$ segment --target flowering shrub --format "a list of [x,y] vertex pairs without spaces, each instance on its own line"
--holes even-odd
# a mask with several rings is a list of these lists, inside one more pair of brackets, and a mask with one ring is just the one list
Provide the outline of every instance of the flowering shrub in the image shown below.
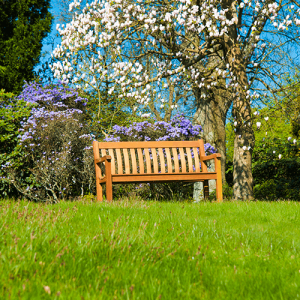
[[83,111],[86,104],[86,99],[81,98],[76,91],[65,87],[61,84],[42,87],[37,83],[25,84],[23,91],[18,98],[33,104],[29,118],[21,123],[19,138],[19,147],[24,153],[23,162],[24,170],[27,170],[24,182],[19,182],[19,173],[15,171],[13,162],[10,167],[10,179],[19,192],[31,200],[40,201],[46,200],[50,198],[57,201],[58,199],[83,194],[90,191],[94,188],[93,171],[93,162],[91,148],[91,143],[94,138],[85,122],[86,116]]
[[38,104],[42,107],[47,107],[51,106],[60,107],[64,110],[64,108],[75,109],[79,109],[83,110],[86,105],[87,99],[80,97],[78,91],[71,88],[68,88],[63,84],[61,82],[57,84],[52,84],[43,86],[37,82],[30,82],[32,83],[27,83],[23,86],[23,90],[17,98],[23,100],[29,103]]
[[[131,125],[127,127],[115,125],[113,128],[113,134],[106,137],[103,141],[173,141],[190,140],[194,140],[199,139],[203,128],[199,125],[192,125],[191,121],[185,118],[183,114],[177,114],[172,118],[170,122],[160,121],[156,121],[152,123],[148,121],[140,122],[135,122]],[[208,142],[205,146],[205,150],[209,153],[216,153],[216,149],[211,145]]]
[[[191,121],[185,118],[183,114],[178,114],[173,117],[170,122],[159,121],[151,122],[147,121],[141,122],[136,122],[127,127],[117,125],[113,127],[114,131],[112,135],[106,137],[104,141],[163,141],[195,140],[200,138],[202,130],[201,125],[192,125]],[[176,197],[180,198],[184,197],[184,199],[192,197],[193,188],[193,184],[188,184],[184,183],[180,184],[176,183],[141,184],[137,186],[132,185],[128,192],[133,194],[133,191],[143,197],[149,197],[159,199],[173,199]],[[207,154],[216,153],[216,149],[207,142],[204,147]],[[124,189],[117,186],[115,189],[114,194],[120,192],[124,195]]]

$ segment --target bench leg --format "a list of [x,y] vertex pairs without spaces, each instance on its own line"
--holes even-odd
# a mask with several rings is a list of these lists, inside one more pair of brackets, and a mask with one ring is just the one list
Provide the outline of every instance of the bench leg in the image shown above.
[[222,202],[223,200],[222,187],[222,183],[221,179],[219,182],[217,179],[216,190],[216,197],[218,202]]
[[107,180],[106,183],[106,200],[110,202],[112,201],[113,197],[112,186],[112,182],[111,180]]
[[96,182],[96,187],[97,197],[97,201],[98,201],[102,202],[103,200],[103,190],[102,185],[98,182]]
[[204,180],[203,185],[203,193],[204,199],[208,199],[209,197],[209,184],[208,180]]
[[113,198],[112,185],[111,167],[111,161],[108,161],[107,160],[105,168],[106,166],[106,200],[110,202],[111,202]]
[[217,173],[216,188],[216,197],[218,202],[222,202],[223,201],[222,184],[221,164],[221,162],[219,158],[216,162],[216,168],[215,168]]

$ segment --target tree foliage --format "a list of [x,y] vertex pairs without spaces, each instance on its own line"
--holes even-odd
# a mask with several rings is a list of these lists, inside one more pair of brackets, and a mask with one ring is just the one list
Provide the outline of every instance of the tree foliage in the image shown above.
[[21,90],[25,80],[28,81],[32,80],[34,76],[34,67],[39,62],[42,46],[42,41],[50,31],[51,27],[52,17],[49,11],[50,5],[50,0],[3,0],[0,6],[0,89],[4,89],[8,92],[17,92]]

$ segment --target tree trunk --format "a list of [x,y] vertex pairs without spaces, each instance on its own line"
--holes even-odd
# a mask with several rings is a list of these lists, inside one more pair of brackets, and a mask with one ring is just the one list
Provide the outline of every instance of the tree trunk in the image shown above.
[[217,149],[217,152],[221,154],[222,181],[225,182],[225,174],[226,152],[226,135],[225,126],[226,116],[228,111],[228,107],[226,104],[226,99],[222,97],[217,89],[215,93],[210,95],[204,99],[197,95],[196,100],[197,110],[194,117],[195,123],[200,124],[203,129],[203,138],[205,143],[209,143]]
[[[206,97],[201,99],[201,93],[200,89],[194,90],[196,101],[197,109],[194,118],[194,123],[201,125],[203,129],[203,138],[205,143],[209,143],[217,149],[217,152],[221,154],[221,162],[222,178],[222,182],[225,183],[226,153],[226,134],[225,125],[226,117],[228,110],[230,106],[230,99],[225,95],[224,90],[219,87],[216,87],[210,91],[211,92],[206,91]],[[202,183],[194,183],[194,199],[198,200],[203,197],[203,187]],[[209,184],[209,191],[215,190],[215,181],[210,179]]]
[[249,200],[253,198],[253,187],[252,164],[252,153],[255,143],[255,138],[252,126],[251,114],[250,97],[247,96],[248,83],[245,64],[243,60],[241,51],[239,47],[235,47],[233,46],[229,52],[228,57],[231,69],[236,78],[236,88],[234,91],[233,108],[232,113],[236,124],[235,129],[234,151],[233,162],[233,197],[237,200]]
[[[253,187],[252,164],[252,154],[255,142],[254,132],[252,128],[251,113],[250,101],[246,100],[246,95],[242,95],[245,93],[241,86],[237,89],[238,93],[241,97],[237,97],[234,101],[233,108],[233,115],[236,121],[235,135],[234,144],[233,167],[233,195],[234,199],[239,200],[249,200],[253,198]],[[240,72],[240,78],[242,75]]]
[[[254,143],[254,137],[249,133],[244,133],[238,129],[236,132],[234,143],[233,169],[233,195],[234,199],[239,200],[249,200],[253,198],[253,188],[252,165],[252,149],[244,151],[241,145],[250,145],[248,147]],[[241,137],[239,139],[239,133],[242,133]]]

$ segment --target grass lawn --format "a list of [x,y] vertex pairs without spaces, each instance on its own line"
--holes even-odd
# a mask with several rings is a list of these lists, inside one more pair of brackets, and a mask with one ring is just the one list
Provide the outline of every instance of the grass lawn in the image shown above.
[[111,204],[85,201],[75,202],[63,202],[54,205],[50,205],[0,200],[0,299],[178,299],[300,299],[300,203],[290,202],[245,202],[201,203],[125,201],[117,201]]

